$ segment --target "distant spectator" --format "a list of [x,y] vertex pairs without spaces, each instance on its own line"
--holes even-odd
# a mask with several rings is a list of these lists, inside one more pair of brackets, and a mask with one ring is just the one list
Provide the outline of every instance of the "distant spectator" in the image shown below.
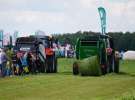
[[15,74],[18,75],[20,74],[20,68],[19,64],[16,64],[15,67]]
[[10,61],[7,61],[6,66],[6,76],[10,76],[12,73],[10,63]]
[[29,68],[30,73],[32,70],[32,57],[30,53],[28,53],[27,60]]
[[6,74],[6,67],[7,57],[3,49],[0,49],[0,61],[1,71],[1,75],[4,77]]
[[[7,69],[7,75],[12,74],[13,74],[14,70],[13,65],[12,67],[13,63],[12,60],[13,56],[13,52],[10,47],[6,52],[6,53],[8,60],[6,67]],[[9,73],[8,74],[8,72],[9,72]]]
[[32,72],[33,74],[36,73],[37,69],[36,62],[37,59],[39,59],[39,57],[36,58],[33,54],[31,54],[32,66]]
[[120,59],[123,59],[124,50],[123,52],[123,50],[119,53]]
[[21,63],[20,58],[17,57],[17,55],[13,57],[13,65],[12,65],[14,69],[13,72],[14,70],[14,75],[20,75],[21,71]]
[[20,58],[23,70],[22,74],[26,73],[27,75],[29,73],[27,60],[27,52],[24,54],[25,55]]
[[114,61],[115,63],[114,62],[115,66],[114,72],[118,73],[119,71],[119,58],[120,60],[119,52],[117,50],[115,53],[115,59]]
[[29,70],[29,72],[33,73],[32,74],[36,73],[36,61],[35,63],[36,59],[35,57],[32,53],[28,53],[27,60],[29,68],[28,66]]
[[65,57],[68,57],[68,52],[70,49],[71,45],[70,44],[66,44],[65,51]]
[[65,54],[65,50],[64,46],[61,46],[60,49],[61,53],[60,51],[62,57],[66,56],[63,54]]

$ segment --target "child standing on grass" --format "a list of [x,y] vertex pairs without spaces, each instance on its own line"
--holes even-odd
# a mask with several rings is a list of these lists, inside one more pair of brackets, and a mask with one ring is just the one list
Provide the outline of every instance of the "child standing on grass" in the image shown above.
[[11,72],[10,61],[7,61],[6,66],[6,76],[10,76],[11,74]]
[[19,71],[20,67],[19,64],[15,64],[15,74],[18,75],[19,75]]
[[22,74],[28,74],[29,73],[27,60],[27,52],[26,52],[23,57],[20,58],[23,70]]
[[12,75],[10,74],[14,74],[13,71],[14,70],[13,67],[13,58],[12,60],[13,56],[13,49],[12,51],[11,47],[9,47],[6,52],[6,53],[8,60],[6,65],[6,69],[7,73],[6,71],[7,76]]

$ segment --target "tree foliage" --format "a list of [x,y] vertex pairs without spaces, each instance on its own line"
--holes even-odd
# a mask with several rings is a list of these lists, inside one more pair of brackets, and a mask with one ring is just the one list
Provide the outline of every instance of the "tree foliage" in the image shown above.
[[[123,51],[128,50],[135,50],[135,32],[132,33],[128,32],[125,33],[121,32],[111,32],[107,33],[109,35],[113,38],[116,50],[125,50]],[[91,34],[97,34],[99,33],[89,31],[85,31],[83,32],[79,31],[75,33],[56,34],[54,36],[57,40],[58,38],[58,41],[62,44],[70,43],[71,44],[75,46],[77,38],[83,37],[87,36]]]

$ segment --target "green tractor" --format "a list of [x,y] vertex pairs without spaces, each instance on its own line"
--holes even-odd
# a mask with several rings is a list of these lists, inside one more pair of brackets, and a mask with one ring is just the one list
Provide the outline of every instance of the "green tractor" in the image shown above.
[[114,72],[118,73],[119,71],[119,60],[118,55],[119,54],[115,55],[115,50],[113,40],[110,36],[106,35],[106,12],[104,8],[103,7],[99,7],[98,9],[101,21],[101,25],[102,33],[100,34],[91,34],[86,37],[78,39],[76,45],[76,56],[77,60],[73,65],[73,74],[76,75],[80,73],[82,75],[98,75],[105,74],[110,72]]
[[[77,41],[76,46],[76,58],[78,61],[81,60],[94,56],[97,56],[97,60],[100,68],[101,69],[101,73],[104,74],[112,72],[114,72],[118,73],[119,71],[119,66],[115,66],[118,65],[116,62],[115,50],[114,47],[113,40],[110,36],[97,34],[93,34],[83,38],[79,38]],[[80,70],[79,64],[78,62],[74,62],[73,67],[73,74],[75,75],[79,74]]]

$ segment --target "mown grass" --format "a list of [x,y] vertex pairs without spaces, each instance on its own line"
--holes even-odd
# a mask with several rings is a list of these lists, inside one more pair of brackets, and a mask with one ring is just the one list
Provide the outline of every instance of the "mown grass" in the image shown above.
[[72,64],[74,60],[72,59],[59,59],[59,73],[55,74],[44,74],[32,75],[16,77],[9,77],[2,79],[0,79],[0,100],[112,100],[135,100],[135,61],[121,61],[121,65],[120,69],[121,73],[119,74],[114,74],[114,73],[103,76],[97,77],[89,77],[73,76],[72,73]]

